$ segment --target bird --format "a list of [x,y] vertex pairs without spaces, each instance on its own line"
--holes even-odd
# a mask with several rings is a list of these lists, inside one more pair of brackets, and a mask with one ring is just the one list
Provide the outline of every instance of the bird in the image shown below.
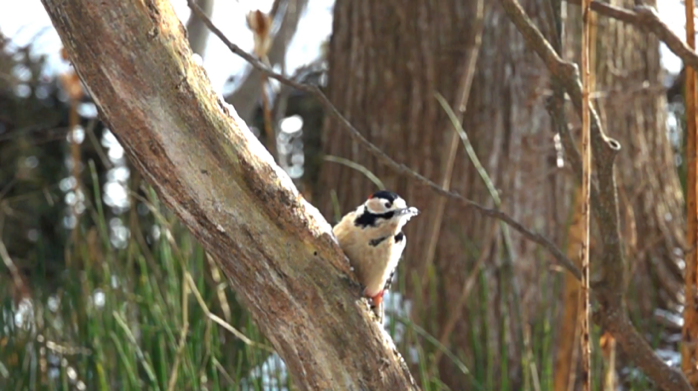
[[395,193],[387,190],[380,190],[370,195],[366,201],[351,212],[347,213],[333,228],[333,232],[337,239],[342,250],[348,258],[356,276],[363,289],[363,295],[372,300],[371,308],[379,323],[383,323],[384,312],[383,303],[383,295],[391,286],[392,280],[406,245],[406,237],[402,230],[403,226],[413,217],[419,214],[419,210],[414,207],[408,207],[405,200]]

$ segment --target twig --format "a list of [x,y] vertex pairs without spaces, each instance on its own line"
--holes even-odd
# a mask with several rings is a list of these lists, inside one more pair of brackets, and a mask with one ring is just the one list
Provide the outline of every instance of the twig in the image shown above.
[[581,331],[582,369],[582,391],[591,391],[591,350],[589,325],[590,309],[589,281],[590,273],[589,257],[590,231],[590,198],[591,166],[592,152],[590,146],[590,85],[591,81],[590,64],[590,51],[591,23],[590,0],[583,0],[582,11],[582,51],[581,55],[582,71],[582,164],[582,204],[583,231],[580,256],[582,268],[581,295],[582,307]]
[[220,269],[214,260],[214,257],[208,252],[206,252],[206,259],[209,266],[212,280],[213,280],[216,292],[223,314],[225,318],[226,322],[231,322],[232,316],[230,306],[223,288],[223,282],[222,273]]
[[315,97],[328,115],[336,119],[355,141],[364,147],[381,162],[395,171],[408,177],[420,184],[428,187],[438,195],[451,198],[474,208],[486,216],[502,220],[519,232],[526,238],[541,245],[549,251],[557,261],[578,279],[581,279],[581,272],[566,256],[559,248],[546,237],[528,229],[504,212],[494,209],[487,208],[454,192],[445,190],[435,183],[404,165],[396,162],[375,145],[370,142],[341,114],[320,89],[312,85],[297,82],[272,71],[257,59],[234,44],[204,15],[200,9],[192,0],[188,0],[188,5],[204,22],[219,39],[234,53],[238,55],[269,77],[297,89],[308,93]]
[[24,292],[28,291],[24,283],[20,272],[18,268],[14,263],[10,256],[4,243],[1,239],[0,241],[0,257],[12,276],[13,282],[18,292]]
[[[226,370],[222,365],[216,358],[217,357],[211,357],[211,359],[214,365],[223,376],[226,380],[231,386],[235,386],[236,384],[235,380],[228,374]],[[238,386],[239,388],[239,383]]]
[[189,327],[188,316],[188,300],[189,288],[186,282],[186,277],[183,277],[182,292],[182,321],[183,323],[173,366],[169,380],[167,390],[172,391],[175,389],[178,373],[179,366],[186,346],[186,339]]
[[[307,6],[308,0],[275,0],[268,14],[271,18],[271,42],[267,58],[271,67],[280,66],[280,73],[285,74],[285,59],[288,47],[299,25],[299,21]],[[249,123],[254,117],[262,87],[259,72],[252,67],[246,67],[240,80],[235,83],[237,87],[234,92],[225,95],[223,99],[235,108],[241,118]],[[249,4],[255,4],[260,2],[253,2]]]
[[143,367],[150,381],[155,389],[160,390],[151,362],[146,356],[142,350],[138,341],[129,327],[126,321],[121,316],[118,311],[114,310],[112,314],[117,324],[123,331],[126,338],[133,346],[136,355]]
[[277,151],[276,142],[277,144],[276,133],[272,124],[272,119],[269,98],[267,91],[268,84],[266,75],[263,73],[260,75],[261,79],[261,93],[263,108],[264,128],[267,140],[267,147],[271,155],[278,161],[279,157]]
[[[658,386],[667,391],[672,390],[693,391],[691,387],[682,373],[671,368],[657,356],[644,338],[637,331],[629,320],[625,306],[623,284],[616,282],[625,280],[624,259],[618,223],[618,210],[614,172],[614,159],[620,149],[620,144],[604,134],[595,111],[589,107],[590,143],[595,157],[594,161],[598,182],[598,199],[593,198],[594,187],[590,189],[592,193],[592,203],[603,243],[602,256],[598,263],[603,280],[594,285],[594,293],[600,304],[599,311],[595,312],[594,319],[611,332],[628,355]],[[523,36],[528,47],[536,52],[550,71],[555,88],[564,88],[569,96],[578,114],[582,115],[582,102],[581,85],[576,66],[561,59],[531,20],[516,0],[501,0],[503,7],[509,18]],[[565,143],[568,154],[574,156],[576,148]],[[558,129],[562,127],[558,122]]]
[[[248,26],[253,33],[254,43],[254,52],[258,59],[270,68],[271,64],[268,58],[269,49],[271,48],[272,40],[270,35],[272,26],[272,16],[265,14],[259,10],[248,12],[247,19]],[[267,141],[267,147],[272,156],[278,160],[276,144],[276,134],[272,125],[272,121],[269,97],[267,94],[267,88],[269,85],[266,74],[260,73],[260,87],[262,101],[263,113],[264,129]],[[275,4],[277,8],[279,4]]]
[[[598,1],[591,1],[591,9],[597,13],[604,16],[619,20],[625,23],[634,25],[639,28],[653,33],[676,55],[682,59],[684,63],[698,70],[698,54],[671,30],[659,17],[656,11],[653,7],[641,5],[636,7],[632,10],[621,8]],[[580,5],[582,0],[567,0],[568,3]]]
[[250,339],[234,327],[216,315],[211,313],[203,298],[198,290],[194,281],[190,274],[187,272],[185,277],[191,291],[194,295],[205,314],[209,318],[230,332],[247,345],[259,348],[270,352],[274,352],[273,349],[265,345],[260,344]]
[[383,182],[372,172],[369,169],[362,165],[347,159],[341,157],[330,155],[326,155],[322,158],[326,161],[332,162],[344,165],[360,172],[368,178],[372,182],[381,190],[385,190],[386,188]]

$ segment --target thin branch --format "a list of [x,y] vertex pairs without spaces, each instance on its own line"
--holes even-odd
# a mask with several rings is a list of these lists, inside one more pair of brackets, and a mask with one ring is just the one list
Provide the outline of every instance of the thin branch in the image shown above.
[[372,172],[369,169],[362,165],[347,159],[341,157],[330,155],[324,155],[323,160],[336,163],[341,164],[348,167],[358,171],[365,176],[381,190],[385,190],[387,188],[382,181]]
[[583,0],[582,13],[583,20],[581,53],[582,71],[582,164],[583,170],[582,185],[582,199],[583,233],[581,247],[581,259],[582,271],[581,292],[582,306],[581,330],[582,336],[581,340],[582,360],[582,390],[591,391],[591,349],[589,324],[590,308],[589,282],[590,272],[589,256],[590,232],[590,189],[592,166],[591,168],[592,152],[590,146],[590,84],[592,79],[590,69],[590,54],[591,23],[590,0]]
[[227,322],[211,312],[206,304],[197,287],[193,279],[189,273],[185,273],[185,279],[188,285],[202,309],[208,318],[220,325],[222,327],[227,330],[241,341],[247,345],[253,347],[270,352],[274,352],[273,348],[267,346],[256,342],[252,340]]
[[504,212],[494,209],[487,208],[454,192],[445,190],[435,183],[404,165],[395,161],[379,148],[367,140],[338,110],[329,100],[321,90],[315,86],[297,82],[272,71],[252,55],[246,52],[232,42],[205,16],[197,5],[192,0],[188,0],[188,5],[204,22],[219,39],[234,53],[240,56],[255,68],[265,73],[269,77],[297,89],[308,93],[315,97],[328,115],[338,121],[354,140],[364,147],[381,162],[395,171],[406,176],[431,189],[438,195],[451,198],[474,208],[486,216],[499,219],[505,222],[520,233],[526,238],[544,247],[551,253],[558,263],[564,267],[578,279],[581,279],[581,272],[566,256],[555,244],[546,237],[530,230]]
[[4,243],[1,239],[0,242],[0,257],[7,268],[8,269],[13,280],[14,285],[18,292],[27,292],[28,290],[25,285],[18,267],[14,263],[10,256]]
[[[625,9],[597,1],[591,1],[591,9],[597,13],[635,26],[643,30],[649,31],[653,33],[676,55],[682,59],[684,63],[698,70],[698,54],[692,49],[661,20],[656,10],[652,7],[643,5],[634,7],[633,10]],[[580,5],[582,0],[567,0],[568,3],[573,4]]]
[[[271,32],[272,38],[271,46],[267,57],[271,67],[279,66],[282,74],[286,73],[285,60],[287,49],[296,32],[302,15],[307,6],[308,0],[275,0],[271,10],[269,14],[272,20]],[[237,87],[235,91],[225,96],[225,100],[233,106],[243,120],[250,123],[255,114],[255,110],[258,106],[260,93],[263,90],[259,73],[252,67],[246,67],[239,80],[235,83]]]

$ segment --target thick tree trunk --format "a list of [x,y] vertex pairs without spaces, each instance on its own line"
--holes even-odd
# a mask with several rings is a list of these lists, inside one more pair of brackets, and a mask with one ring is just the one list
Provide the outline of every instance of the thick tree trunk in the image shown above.
[[213,91],[201,67],[194,62],[181,25],[168,1],[132,1],[106,2],[90,0],[43,0],[44,4],[78,72],[98,106],[103,120],[108,123],[137,167],[166,203],[218,261],[229,277],[231,285],[287,365],[297,386],[309,390],[404,390],[417,388],[361,304],[359,288],[351,282],[349,269],[324,219],[298,195],[290,179],[278,166],[237,116]]
[[[334,29],[330,47],[328,96],[365,136],[393,158],[441,184],[451,128],[433,93],[440,92],[451,103],[456,101],[457,84],[464,69],[464,50],[472,36],[475,1],[409,2],[401,5],[365,0],[337,0],[335,7]],[[549,74],[538,58],[524,46],[521,35],[507,20],[499,2],[488,2],[488,8],[477,70],[463,123],[477,152],[501,193],[505,209],[521,222],[562,242],[574,188],[571,178],[555,168],[556,152],[545,102],[550,86]],[[640,259],[634,270],[653,268],[666,286],[663,292],[675,294],[679,281],[675,264],[658,261],[672,258],[668,252],[681,244],[681,194],[664,125],[665,101],[658,86],[661,74],[656,38],[600,17],[605,24],[599,27],[599,64],[597,90],[614,95],[612,107],[607,99],[597,100],[610,135],[622,142],[623,152],[617,159],[622,184],[621,201],[628,200],[622,216],[630,253]],[[510,375],[517,379],[524,347],[520,339],[522,325],[506,319],[520,309],[523,323],[536,317],[559,315],[550,306],[555,289],[545,257],[536,251],[536,246],[515,235],[510,255],[499,240],[483,273],[488,302],[485,311],[460,319],[446,345],[473,359],[472,334],[486,339],[496,364],[505,358],[498,355],[508,348]],[[474,211],[449,203],[441,226],[432,278],[435,294],[416,295],[416,287],[408,286],[406,294],[423,302],[414,304],[417,316],[436,315],[436,320],[422,325],[434,335],[439,335],[439,327],[462,290],[462,286],[485,243],[491,222]],[[339,125],[328,120],[323,133],[324,153],[340,156],[362,164],[422,211],[420,223],[406,227],[408,246],[400,271],[409,285],[416,277],[421,279],[433,221],[435,194],[395,174],[337,130]],[[315,197],[326,216],[333,215],[332,191],[336,192],[343,214],[361,202],[376,187],[358,171],[329,163],[323,167]],[[450,188],[478,202],[489,203],[490,198],[463,150],[459,146]],[[555,36],[548,12],[549,0],[519,1],[548,38]],[[446,363],[439,368],[440,379],[456,389],[468,380]],[[578,54],[579,24],[573,15],[569,18],[566,49]],[[513,261],[513,277],[502,267],[509,255]],[[568,5],[570,15],[580,11],[578,5]],[[650,290],[643,290],[642,302],[647,304]],[[487,332],[482,331],[480,315],[485,316]],[[621,74],[612,73],[610,67],[615,63]],[[579,124],[575,116],[569,116],[573,124]]]
[[[330,46],[328,95],[339,109],[370,140],[395,159],[438,183],[442,183],[452,127],[434,95],[438,91],[453,105],[466,61],[466,50],[475,32],[476,1],[409,2],[405,4],[364,0],[337,0],[335,7],[334,29]],[[483,164],[501,192],[505,209],[525,224],[541,232],[555,232],[567,216],[549,205],[559,204],[559,211],[565,212],[564,196],[556,199],[565,185],[549,176],[555,160],[553,137],[541,92],[547,88],[548,81],[535,54],[525,49],[518,31],[507,21],[499,2],[485,1],[486,11],[482,46],[463,124]],[[513,245],[508,255],[499,239],[483,273],[488,298],[485,330],[480,327],[481,318],[464,316],[459,320],[447,342],[473,360],[472,332],[487,340],[487,348],[494,356],[494,362],[501,362],[500,354],[506,349],[512,373],[498,374],[499,368],[492,368],[495,378],[509,377],[518,371],[521,354],[521,321],[501,321],[519,311],[524,318],[535,316],[541,296],[550,298],[553,284],[539,285],[540,280],[548,271],[546,259],[534,253],[536,246],[513,234]],[[421,303],[415,303],[416,316],[436,315],[436,321],[425,324],[429,332],[438,336],[477,258],[493,222],[475,211],[448,203],[441,226],[433,268],[429,271],[435,294],[422,294]],[[408,284],[422,278],[435,216],[435,194],[395,174],[338,131],[338,124],[328,121],[324,134],[324,149],[327,154],[340,156],[362,164],[381,178],[387,186],[421,209],[420,224],[407,226],[408,247],[400,270]],[[336,191],[343,214],[356,206],[376,187],[360,173],[344,166],[325,164],[315,198],[326,215],[332,215],[332,190]],[[453,169],[451,188],[473,200],[492,205],[491,198],[460,144]],[[455,390],[469,380],[443,359],[439,377]],[[524,1],[532,10],[532,15],[544,14],[538,1]],[[417,297],[414,285],[407,288],[408,297]],[[513,262],[513,274],[504,267],[509,257]]]

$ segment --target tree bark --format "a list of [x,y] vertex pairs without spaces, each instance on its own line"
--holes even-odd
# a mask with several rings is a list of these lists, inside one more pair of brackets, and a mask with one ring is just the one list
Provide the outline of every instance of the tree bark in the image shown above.
[[147,1],[42,0],[77,71],[100,110],[100,115],[117,137],[138,169],[210,254],[217,259],[239,297],[287,365],[297,387],[310,390],[394,390],[417,389],[407,371],[382,335],[379,326],[370,321],[358,287],[350,277],[351,272],[323,217],[298,194],[289,177],[278,167],[234,111],[215,94],[201,67],[194,62],[181,24],[168,1]]

